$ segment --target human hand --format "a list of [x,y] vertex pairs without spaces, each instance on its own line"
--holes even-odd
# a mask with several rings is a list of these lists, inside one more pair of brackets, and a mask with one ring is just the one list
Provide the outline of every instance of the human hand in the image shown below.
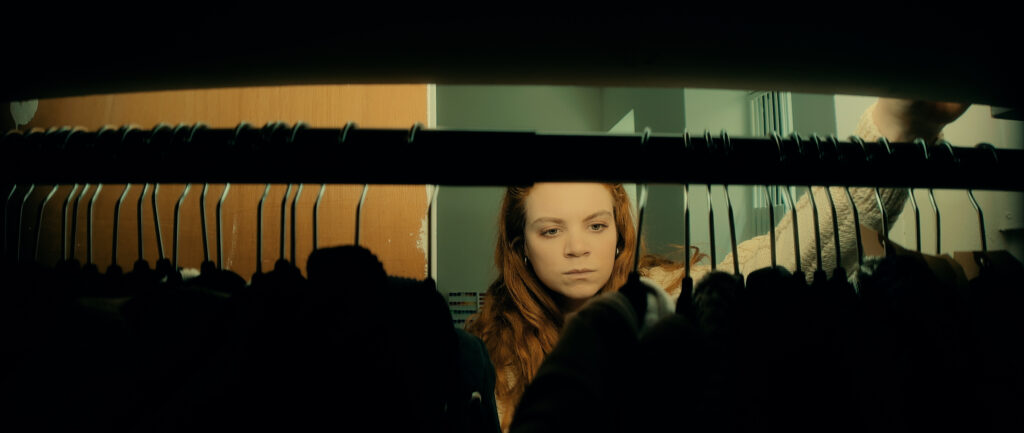
[[873,114],[875,122],[881,134],[891,141],[898,141],[907,142],[920,137],[929,143],[933,143],[944,127],[957,119],[969,108],[970,104],[951,102],[938,102],[888,98],[880,98]]

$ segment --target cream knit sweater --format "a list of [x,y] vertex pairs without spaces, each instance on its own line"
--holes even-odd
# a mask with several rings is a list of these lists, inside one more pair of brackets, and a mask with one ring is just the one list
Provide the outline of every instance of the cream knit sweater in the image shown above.
[[[843,266],[849,274],[856,270],[857,259],[857,247],[853,211],[844,187],[830,187],[838,221],[840,250]],[[799,234],[801,269],[810,281],[817,264],[817,247],[814,234],[813,209],[810,197],[806,194],[795,204]],[[825,187],[814,185],[811,189],[818,209],[818,221],[823,270],[830,276],[835,267],[835,240],[833,232],[832,214]],[[745,276],[756,270],[771,266],[770,241],[768,234],[763,234],[738,244],[736,248],[738,255],[740,272]],[[793,220],[791,211],[786,213],[775,228],[776,264],[792,271],[796,269],[793,235]],[[850,192],[856,205],[860,224],[880,232],[882,214],[878,206],[874,188],[864,188],[852,187]],[[901,213],[908,195],[906,188],[883,188],[878,191],[885,207],[888,224],[890,228]],[[646,275],[667,291],[674,302],[680,294],[680,286],[669,287],[685,270],[667,271],[661,268],[646,270]],[[882,136],[872,118],[877,101],[861,114],[855,134],[867,142],[877,141]],[[690,274],[695,284],[712,269],[709,264],[700,263],[690,268]],[[716,266],[719,271],[732,272],[734,259],[731,252]]]

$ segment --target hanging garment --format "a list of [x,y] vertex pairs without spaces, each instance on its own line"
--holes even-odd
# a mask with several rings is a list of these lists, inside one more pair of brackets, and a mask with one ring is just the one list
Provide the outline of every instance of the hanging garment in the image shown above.
[[[542,363],[535,378],[526,389],[520,401],[510,428],[511,432],[541,432],[587,431],[592,432],[631,431],[633,421],[625,408],[629,399],[641,397],[629,391],[635,384],[638,369],[654,367],[637,365],[634,355],[638,349],[640,333],[671,314],[674,305],[663,290],[641,279],[635,272],[619,291],[609,292],[592,298],[567,320],[558,344]],[[623,293],[643,293],[645,296],[628,296]],[[646,310],[637,311],[637,306],[646,304]]]

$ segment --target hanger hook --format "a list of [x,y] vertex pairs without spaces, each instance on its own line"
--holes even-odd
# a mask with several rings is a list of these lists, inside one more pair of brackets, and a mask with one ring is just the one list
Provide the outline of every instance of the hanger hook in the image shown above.
[[[974,208],[976,209],[978,216],[982,248],[982,252],[987,252],[987,241],[984,218],[982,211],[974,196],[972,189],[967,189],[968,196]],[[980,149],[988,149],[992,154],[994,162],[998,164],[998,156],[994,146],[989,143],[979,143],[976,147]],[[949,145],[947,141],[945,145]],[[950,151],[952,153],[951,148]]]
[[288,196],[290,195],[293,185],[289,183],[287,186],[281,205],[281,213],[279,256],[279,260],[282,260],[286,261],[285,249],[286,241],[285,242],[286,234],[286,228],[287,208]]
[[300,183],[298,185],[297,191],[292,201],[291,210],[291,226],[290,224],[291,234],[290,253],[291,261],[293,265],[297,264],[296,249],[297,240],[296,239],[296,207],[302,192],[304,184]]
[[[155,183],[153,193],[151,198],[152,202],[156,240],[159,255],[158,260],[164,259],[166,257],[162,237],[162,230],[159,218],[158,195],[160,187],[160,183]],[[159,131],[171,128],[166,124],[162,122],[155,126],[149,138],[150,146],[152,148],[152,143],[154,138]]]
[[30,187],[22,198],[19,213],[18,226],[16,248],[16,262],[20,264],[21,260],[20,256],[21,254],[21,235],[22,227],[24,219],[24,210],[27,199],[32,193],[35,188],[35,184],[30,184]]
[[263,215],[264,203],[268,195],[270,188],[270,184],[267,183],[259,202],[257,213],[257,229],[256,270],[257,273],[262,273],[262,259],[263,237],[262,235],[263,231]]
[[[689,206],[689,184],[684,182],[683,187],[684,211],[683,215],[684,231],[684,281],[690,278],[690,229]],[[683,136],[684,152],[688,152],[691,146],[689,132],[684,130]]]
[[[646,184],[640,182],[638,193],[638,216],[636,240],[634,260],[634,272],[639,272],[640,260],[640,250],[644,212],[646,205],[648,188]],[[645,127],[641,135],[640,152],[642,153],[650,138],[651,134],[651,128]]]
[[158,251],[158,260],[162,260],[166,258],[162,237],[162,231],[159,218],[158,195],[160,187],[160,183],[155,183],[153,193],[151,197],[154,217],[154,225]]
[[38,263],[39,242],[41,236],[44,210],[46,205],[55,194],[59,187],[59,184],[55,184],[51,190],[40,205],[38,216],[38,221],[36,227],[36,238],[33,256],[33,260]]
[[[795,272],[802,272],[800,257],[798,220],[797,219],[796,205],[793,201],[788,186],[783,186],[782,189],[784,195],[791,208],[793,224],[793,228],[795,267]],[[771,135],[776,144],[779,149],[780,155],[783,153],[782,148],[781,139],[778,133],[773,131]]]
[[[833,271],[833,275],[842,268],[841,252],[838,221],[838,217],[830,187],[826,185],[824,187],[830,210],[832,217],[834,243],[834,247],[836,259],[835,271]],[[819,152],[819,162],[824,162],[825,158],[824,153],[824,149],[821,145],[821,139],[816,133],[811,136]],[[836,147],[837,158],[838,160],[838,147]]]
[[[848,185],[843,187],[850,204],[854,219],[854,230],[857,248],[858,268],[863,265],[863,255],[864,257],[862,237],[860,231],[859,212]],[[832,144],[836,148],[837,154],[842,159],[838,141],[835,135],[830,135],[829,139]]]
[[[814,236],[815,241],[816,263],[815,273],[823,273],[822,254],[822,247],[820,233],[819,213],[811,184],[807,185],[807,193],[812,205],[812,213]],[[804,155],[802,140],[798,133],[793,132],[791,136],[798,147],[800,154]],[[821,157],[821,150],[819,144],[815,142],[818,152],[819,160]]]
[[185,187],[175,205],[172,250],[173,267],[178,270],[179,261],[178,260],[180,224],[180,209],[185,198],[189,192],[191,187],[191,183],[186,183]]
[[210,262],[209,242],[207,230],[208,230],[206,214],[206,198],[209,187],[209,183],[204,183],[203,186],[200,197],[200,207],[201,227],[204,256],[204,262]]
[[67,249],[67,244],[68,240],[67,235],[67,212],[70,204],[78,189],[79,184],[74,182],[72,188],[63,202],[61,216],[61,233],[60,240],[61,238],[60,255],[60,261],[64,261],[68,260]]
[[[742,278],[739,268],[738,261],[737,243],[733,209],[731,205],[731,201],[728,186],[727,184],[723,184],[726,199],[730,236],[730,243],[733,259],[733,271],[735,276]],[[723,129],[720,134],[722,144],[727,157],[731,156],[733,150],[730,137],[727,132]]]
[[[888,228],[887,213],[880,196],[880,192],[878,187],[874,187],[874,192],[878,208],[881,215],[881,234],[886,243],[888,242]],[[865,163],[869,163],[872,159],[867,151],[865,142],[858,136],[850,136],[851,141],[855,142],[861,147],[865,157]],[[884,137],[880,137],[879,142],[885,140]]]
[[132,183],[126,183],[124,188],[115,206],[114,213],[112,244],[112,256],[111,267],[117,266],[117,253],[119,221],[119,215],[121,206],[129,191]]
[[230,188],[230,183],[226,183],[217,205],[216,212],[217,251],[218,265],[218,269],[223,270],[225,269],[225,260],[223,254],[222,242],[223,238],[222,233],[222,207]]
[[72,208],[70,244],[70,249],[69,260],[75,260],[78,214],[78,210],[81,200],[86,194],[91,184],[86,183],[77,197],[76,197]]
[[[709,240],[710,249],[709,253],[711,264],[711,270],[715,272],[717,263],[716,254],[715,234],[714,223],[714,216],[711,189],[711,183],[706,184],[706,192],[708,207]],[[710,131],[705,130],[704,136],[708,154],[712,154],[713,140]]]
[[90,264],[94,263],[92,254],[93,250],[92,246],[93,244],[93,226],[94,204],[99,194],[102,190],[104,184],[99,183],[88,203],[87,222],[87,256],[86,263]]
[[314,251],[318,249],[318,236],[319,232],[318,227],[318,217],[320,204],[325,191],[326,182],[321,184],[316,200],[314,204],[313,213],[313,226],[312,247]]
[[145,183],[137,203],[137,230],[138,238],[137,242],[138,246],[137,262],[142,263],[144,260],[143,227],[143,211],[145,201],[144,200],[146,194],[149,188],[149,183]]
[[339,144],[342,145],[346,144],[347,140],[347,137],[351,130],[357,128],[357,124],[354,122],[347,122],[341,132],[339,136]]
[[433,265],[433,212],[439,190],[439,185],[433,185],[427,208],[427,242],[426,246],[427,252],[427,272],[428,276],[431,280],[435,280],[435,275]]

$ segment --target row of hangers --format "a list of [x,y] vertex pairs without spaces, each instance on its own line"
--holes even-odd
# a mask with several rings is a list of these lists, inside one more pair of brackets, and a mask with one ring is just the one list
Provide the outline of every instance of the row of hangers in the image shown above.
[[[798,134],[793,133],[789,140],[796,145],[796,155],[805,156],[816,153],[818,159],[825,160],[829,147],[842,159],[839,142],[834,135],[824,139],[814,134],[806,141]],[[88,191],[90,184],[86,184],[76,198],[77,183],[62,204],[60,260],[75,260],[74,251],[67,253],[67,209],[74,196],[72,220],[77,222],[79,203]],[[717,142],[710,132],[705,132],[703,139],[706,154],[721,153],[729,156],[733,151],[732,138],[723,130]],[[272,122],[263,127],[261,131],[273,135],[289,134],[286,143],[294,143],[299,133],[308,127],[300,122],[289,128],[282,122]],[[201,124],[190,126],[179,124],[176,128],[161,124],[153,129],[151,138],[162,132],[175,136],[188,133],[188,143],[205,127]],[[267,184],[257,210],[257,273],[262,272],[263,209],[269,188]],[[221,209],[231,185],[227,182],[217,205],[216,246],[219,268],[223,271]],[[181,204],[191,188],[188,183],[175,205],[175,215],[172,254],[174,268],[178,266],[179,220]],[[203,249],[205,261],[210,262],[210,251],[206,228],[206,194],[210,183],[205,183],[200,201]],[[138,202],[138,232],[138,262],[144,262],[142,210],[149,183],[145,183]],[[92,262],[92,214],[93,204],[103,186],[98,183],[88,204],[87,264]],[[14,260],[21,262],[21,228],[25,204],[36,185],[32,183],[21,200]],[[125,186],[114,210],[113,262],[116,266],[119,211],[131,187],[130,183]],[[714,210],[710,200],[710,182],[708,188],[710,255],[712,270],[717,266],[714,233]],[[293,184],[289,184],[282,203],[281,235],[279,252],[281,259],[285,260],[285,212]],[[823,273],[818,222],[818,206],[811,194],[816,243],[819,247],[815,273]],[[689,185],[684,183],[684,244],[690,245],[689,196]],[[971,189],[967,189],[968,196],[978,215],[983,253],[988,253],[983,216]],[[833,232],[836,239],[836,259],[837,269],[842,262],[838,239],[839,233],[832,193],[826,188],[833,219]],[[313,249],[317,249],[318,211],[325,186],[322,182],[312,213]],[[733,253],[735,258],[736,240],[733,212],[727,184],[724,184]],[[910,198],[914,212],[916,235],[916,252],[921,253],[920,213],[911,187]],[[295,218],[296,204],[303,188],[301,182],[291,203],[292,215],[291,232],[292,236],[291,257],[295,261]],[[356,211],[356,226],[355,245],[359,245],[362,209],[368,187],[365,183]],[[165,258],[159,213],[154,211],[154,225],[160,259]],[[934,197],[933,188],[929,188],[928,193],[936,219],[936,255],[940,250],[939,212]],[[51,129],[44,134],[56,138],[61,132],[65,144],[70,143],[78,129]],[[784,150],[782,137],[774,132],[770,138],[777,148],[780,162],[793,157]],[[880,198],[879,187],[875,187],[875,197],[882,215],[882,239],[887,239],[886,214]],[[646,184],[641,184],[641,198],[638,202],[638,227],[642,227],[644,206],[646,202]],[[938,148],[946,152],[948,160],[955,164],[959,162],[951,144],[941,139]],[[865,142],[853,135],[850,140],[861,148],[866,162],[878,157],[869,151]],[[60,187],[56,184],[40,205],[38,227],[42,225],[44,207]],[[405,142],[412,144],[422,127],[418,122],[407,133]],[[857,231],[858,264],[863,264],[864,248],[861,233]],[[986,142],[977,146],[991,153],[993,162],[998,163],[999,155],[995,148]],[[928,145],[919,138],[913,143],[920,147],[925,160],[931,159]],[[339,140],[343,143],[356,124],[350,122],[341,130]],[[774,230],[769,232],[772,266],[776,265]],[[251,126],[243,122],[234,129],[236,141],[243,131],[252,131]],[[652,134],[648,127],[641,136],[641,146],[651,142]],[[890,156],[894,152],[886,139],[882,138],[877,142]],[[686,149],[696,148],[688,133],[684,133],[683,142]],[[157,198],[160,183],[155,183],[152,198],[153,209],[157,210]],[[438,189],[436,185],[429,196],[428,219]],[[689,250],[684,248],[686,256],[684,260],[685,276],[689,280]],[[70,242],[75,245],[78,224],[71,224]],[[119,131],[122,143],[133,129],[128,127]],[[11,204],[17,185],[13,185],[7,196],[7,204]],[[427,269],[432,269],[432,251],[427,248]],[[799,251],[799,230],[794,230],[795,251]],[[783,189],[785,197],[792,208],[793,202],[789,189]],[[853,205],[854,224],[859,227],[859,213]],[[34,259],[38,259],[39,230],[37,231]],[[774,222],[774,209],[768,206],[769,220]],[[107,128],[97,132],[97,136],[115,131]],[[792,209],[794,227],[798,227],[796,211]],[[738,263],[733,261],[733,273],[739,275]],[[845,186],[847,198],[852,202],[849,186]],[[8,255],[8,239],[4,240],[4,252]],[[797,270],[802,269],[798,253],[796,259]],[[7,232],[7,208],[5,207],[5,236]],[[764,194],[769,195],[767,185]]]
[[[38,217],[35,242],[32,259],[22,257],[22,226],[24,222],[25,208],[37,185],[31,183],[19,200],[12,200],[19,185],[14,184],[6,196],[4,212],[4,256],[16,263],[37,262],[41,230],[44,222],[44,210],[61,185],[56,183],[38,206]],[[67,248],[69,240],[72,246],[76,245],[78,228],[78,213],[81,201],[87,194],[91,185],[87,183],[79,190],[79,184],[75,182],[61,206],[60,257],[58,263],[69,262],[77,263],[74,247],[68,253]],[[193,185],[188,182],[177,200],[174,211],[172,251],[170,257],[165,254],[162,229],[158,208],[159,183],[155,183],[150,197],[154,218],[153,224],[159,261],[169,260],[173,269],[179,269],[179,239],[181,206]],[[230,183],[226,183],[216,206],[216,263],[211,260],[207,226],[207,194],[210,183],[204,183],[200,199],[200,217],[204,263],[214,264],[218,270],[224,271],[222,209],[230,190]],[[145,183],[137,201],[138,252],[135,267],[148,267],[144,254],[144,231],[143,210],[150,183]],[[126,183],[114,207],[111,268],[117,267],[118,239],[118,229],[120,222],[120,211],[132,187],[132,183]],[[87,204],[86,264],[93,264],[93,211],[95,202],[103,187],[101,182],[93,190]],[[256,274],[262,273],[263,219],[263,210],[270,188],[269,182],[265,187],[257,209],[257,223]],[[429,190],[427,206],[428,235],[426,254],[428,274],[433,272],[432,230],[433,208],[439,188],[433,184]],[[293,184],[289,183],[281,204],[279,261],[287,262],[286,249],[286,222],[289,197],[292,193]],[[290,250],[291,264],[296,263],[296,216],[297,204],[305,186],[300,183],[291,199],[291,217],[290,232],[292,241]],[[319,210],[326,184],[321,183],[312,211],[312,250],[318,249],[319,227]],[[370,184],[364,184],[356,208],[354,245],[359,247],[363,215],[363,207]],[[9,208],[13,203],[18,207],[17,236],[13,241],[7,238]],[[421,126],[417,124],[409,131],[410,143]],[[72,208],[70,235],[68,231],[68,206]],[[297,124],[292,130],[293,134],[304,126]],[[273,128],[280,128],[284,123],[278,122]],[[352,128],[355,124],[351,123],[346,128]],[[238,129],[245,127],[244,123],[239,125]]]
[[[732,137],[728,145],[709,136],[680,139],[678,135],[648,134],[638,144],[636,135],[577,135],[490,131],[428,130],[417,124],[407,130],[362,129],[350,122],[340,129],[312,128],[301,122],[290,127],[281,122],[271,122],[259,129],[243,122],[232,129],[211,129],[201,123],[171,127],[162,123],[147,131],[128,124],[116,130],[106,126],[93,133],[76,128],[8,132],[1,140],[6,154],[2,179],[8,183],[42,182],[71,184],[75,182],[162,183],[210,182],[279,183],[387,183],[471,185],[509,185],[541,180],[593,180],[666,183],[805,184],[808,179],[835,185],[869,185],[1024,190],[1014,169],[1024,162],[1024,150],[998,149],[984,142],[971,149],[944,144],[937,153],[918,143],[860,142],[854,138],[842,143],[837,138],[803,140],[797,135],[775,141],[770,138]],[[583,146],[593,151],[619,152],[627,147],[652,156],[648,170],[589,155],[581,155],[585,168],[567,167],[555,172],[527,158],[510,154],[500,160],[478,161],[479,143],[528,149]],[[337,170],[334,160],[387,161],[386,165],[355,164],[345,170]],[[457,163],[461,171],[431,169],[425,161],[435,165]],[[594,179],[595,174],[608,172],[619,178]],[[173,168],[183,165],[194,167],[189,173]],[[475,163],[492,169],[477,169]]]
[[[955,260],[965,269],[974,269],[978,266],[998,266],[1010,258],[1006,251],[988,252],[983,212],[974,196],[972,189],[966,189],[967,195],[978,216],[982,250],[970,253],[974,262],[957,253]],[[909,252],[888,240],[887,214],[881,198],[880,187],[875,186],[874,192],[876,202],[881,215],[882,231],[876,234],[885,255]],[[816,253],[815,280],[826,280],[827,276],[822,265],[822,257],[818,205],[808,184],[808,194],[812,206]],[[742,282],[743,275],[740,271],[738,261],[735,221],[727,184],[723,184],[728,218],[731,251],[734,259],[731,273]],[[792,217],[795,267],[798,274],[803,272],[800,255],[799,224],[795,204],[789,188],[781,188]],[[861,231],[875,232],[860,225],[859,212],[851,194],[849,186],[843,186],[853,214],[857,249],[858,268],[864,265],[865,247]],[[714,209],[711,198],[711,184],[706,184],[706,191],[708,211],[709,254],[711,270],[717,271]],[[827,185],[824,190],[828,199],[832,218],[835,253],[835,270],[842,269],[838,221],[834,200],[830,189]],[[908,195],[913,208],[916,246],[916,253],[922,256],[920,212],[914,194],[914,189],[910,187]],[[929,187],[928,192],[936,222],[935,255],[941,254],[941,227],[939,210],[934,197],[934,189]],[[689,184],[683,184],[684,211],[683,215],[684,233],[684,245],[690,245]],[[638,210],[637,232],[642,233],[644,208],[647,200],[647,184],[639,184],[637,204]],[[690,248],[684,248],[684,274],[683,287],[684,293],[692,292],[693,281],[690,275]],[[777,267],[775,230],[773,226],[769,231],[771,266]],[[823,140],[814,133],[810,139],[819,153],[823,151]],[[949,141],[939,140],[938,145],[948,151],[955,163],[956,157]],[[771,138],[779,148],[780,159],[783,154],[780,134],[773,132]],[[723,130],[720,135],[720,141],[724,147],[730,148],[730,136]],[[918,138],[913,142],[922,147],[922,152],[928,157],[928,147],[923,139]],[[993,158],[997,160],[998,156],[991,144],[981,143],[978,147],[992,150]],[[850,140],[865,148],[865,142],[859,137],[851,135]],[[794,133],[791,138],[801,147],[803,141],[799,134]],[[878,140],[890,154],[889,142],[883,137]],[[775,221],[774,208],[768,205],[769,221]],[[832,135],[826,141],[834,147],[838,146],[836,138]],[[765,197],[771,202],[769,185],[764,185]],[[714,142],[710,132],[704,133],[706,143]],[[650,128],[644,130],[642,141],[650,138]],[[684,131],[684,141],[690,146],[690,134]],[[634,273],[639,273],[639,259],[634,262]],[[640,257],[639,241],[634,256]],[[975,276],[976,271],[964,275]]]

